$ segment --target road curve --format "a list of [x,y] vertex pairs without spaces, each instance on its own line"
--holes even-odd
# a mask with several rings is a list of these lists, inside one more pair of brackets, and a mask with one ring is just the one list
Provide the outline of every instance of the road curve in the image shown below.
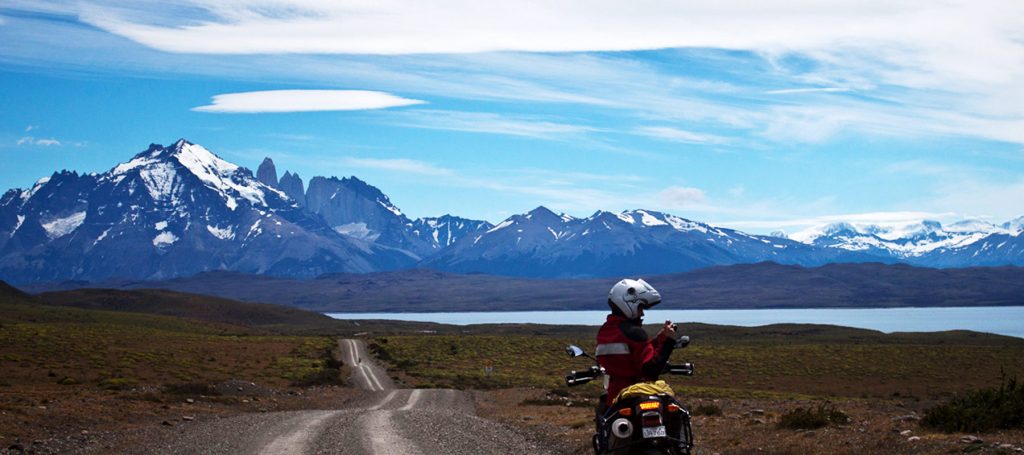
[[338,343],[343,362],[352,367],[352,378],[358,387],[371,392],[391,390],[395,388],[393,382],[384,370],[372,362],[362,341],[350,339],[340,339]]
[[372,362],[361,340],[342,340],[338,342],[345,364],[351,366],[351,379],[354,385],[366,391],[366,398],[358,408],[250,414],[209,422],[182,430],[178,437],[166,442],[153,441],[158,447],[143,447],[137,453],[178,454],[198,453],[270,455],[293,454],[356,455],[379,454],[538,454],[553,453],[546,449],[535,446],[514,429],[498,423],[477,417],[472,399],[461,391],[445,389],[397,389],[385,370]]

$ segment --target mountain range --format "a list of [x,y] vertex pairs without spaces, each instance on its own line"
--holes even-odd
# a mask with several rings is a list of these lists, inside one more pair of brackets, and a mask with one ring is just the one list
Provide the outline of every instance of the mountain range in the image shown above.
[[224,160],[203,147],[182,139],[169,146],[154,145],[103,173],[56,172],[26,189],[12,189],[0,196],[0,278],[15,283],[71,280],[96,281],[112,278],[160,280],[219,270],[305,279],[329,273],[362,273],[418,268],[464,273],[481,273],[539,278],[580,278],[674,273],[713,266],[763,262],[808,266],[842,262],[904,263],[933,267],[1024,265],[1024,217],[998,225],[975,220],[943,226],[934,220],[895,228],[837,223],[788,236],[750,234],[649,210],[632,210],[619,213],[600,211],[583,219],[555,213],[543,207],[507,219],[497,224],[450,215],[410,220],[381,190],[355,177],[312,177],[307,187],[300,176],[287,170],[279,179],[273,160],[266,158],[255,172]]

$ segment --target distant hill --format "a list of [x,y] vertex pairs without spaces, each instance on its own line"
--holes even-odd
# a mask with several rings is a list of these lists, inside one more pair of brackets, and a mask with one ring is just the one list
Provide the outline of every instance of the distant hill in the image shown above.
[[[683,273],[644,277],[662,292],[665,300],[659,308],[691,309],[762,308],[853,308],[876,307],[992,306],[1024,305],[1024,268],[1014,267],[935,269],[873,263],[828,265],[810,268],[764,263],[707,268]],[[616,279],[556,280],[526,279],[473,274],[464,275],[421,270],[397,272],[325,275],[313,280],[298,280],[222,272],[200,274],[193,277],[166,281],[129,281],[100,283],[95,286],[129,289],[158,288],[257,302],[269,302],[317,311],[360,312],[504,311],[531,310],[606,310],[605,295]],[[32,291],[82,287],[82,282],[29,286]]]
[[37,296],[38,303],[45,305],[69,307],[84,309],[152,314],[234,325],[278,333],[303,333],[328,331],[339,328],[338,321],[317,313],[302,310],[294,307],[257,303],[246,303],[219,297],[214,297],[164,290],[135,290],[79,289],[75,290],[43,293]]
[[28,294],[8,284],[7,282],[0,280],[0,302],[8,303],[19,302],[27,302],[33,298]]

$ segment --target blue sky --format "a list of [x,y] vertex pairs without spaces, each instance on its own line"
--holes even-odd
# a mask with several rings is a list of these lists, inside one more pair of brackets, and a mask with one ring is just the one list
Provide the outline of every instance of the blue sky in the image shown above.
[[1017,2],[767,1],[751,7],[747,2],[467,2],[264,0],[198,0],[186,2],[12,1],[0,5],[0,158],[0,187],[26,187],[57,169],[103,172],[155,142],[167,144],[183,136],[238,164],[255,168],[265,155],[307,180],[314,175],[355,175],[382,189],[412,218],[450,213],[494,222],[540,205],[581,217],[598,210],[653,209],[753,232],[792,231],[833,220],[892,222],[925,218],[949,221],[975,216],[999,223],[1024,214],[1024,38],[1024,4]]

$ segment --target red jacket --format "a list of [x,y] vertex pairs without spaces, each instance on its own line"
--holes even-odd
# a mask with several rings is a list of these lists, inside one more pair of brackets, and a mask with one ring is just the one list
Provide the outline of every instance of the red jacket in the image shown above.
[[651,341],[639,320],[631,320],[616,314],[610,314],[598,333],[596,355],[599,364],[604,367],[609,378],[607,404],[610,406],[621,390],[638,382],[656,379],[672,351],[673,343],[666,343],[667,337],[662,334]]

